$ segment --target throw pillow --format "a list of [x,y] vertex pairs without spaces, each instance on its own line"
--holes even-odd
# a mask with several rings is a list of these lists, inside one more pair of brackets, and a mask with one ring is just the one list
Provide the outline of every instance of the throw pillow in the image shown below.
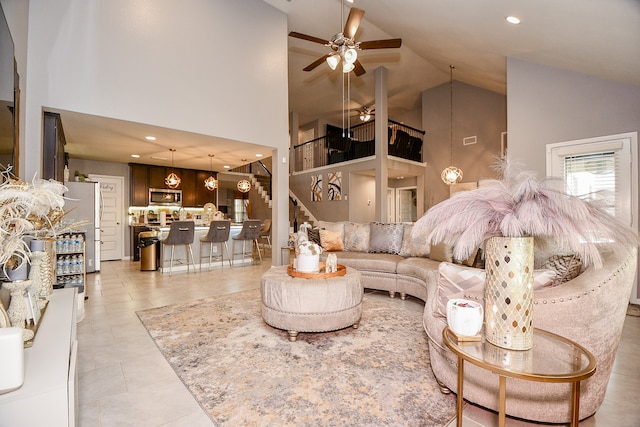
[[453,248],[443,242],[436,245],[432,245],[430,249],[429,257],[431,260],[443,262],[453,262]]
[[399,254],[402,245],[403,235],[403,223],[389,223],[371,222],[370,227],[369,252],[374,253],[384,253]]
[[413,223],[404,223],[404,231],[401,251],[399,254],[404,257],[429,257],[430,251],[430,245],[426,235],[412,235]]
[[438,307],[435,313],[446,318],[446,309],[449,299],[456,297],[463,297],[459,293],[476,286],[483,286],[485,282],[486,276],[485,270],[477,269],[469,267],[465,267],[448,262],[442,262],[439,266],[438,271],[439,275],[438,280]]
[[344,245],[345,251],[368,252],[369,248],[370,230],[370,223],[358,223],[348,222],[345,224]]
[[322,248],[326,251],[343,251],[344,247],[340,231],[334,231],[322,229],[319,231],[320,235],[320,239]]
[[310,242],[315,243],[321,245],[320,234],[320,230],[316,228],[312,229],[308,229],[307,231],[307,235]]
[[318,227],[319,229],[323,229],[331,231],[339,231],[341,240],[344,242],[344,238],[345,222],[334,222],[324,221],[320,220],[319,223]]
[[553,287],[569,281],[576,277],[581,273],[583,264],[581,260],[575,255],[553,255],[544,262],[542,264],[541,268],[546,269],[553,269],[556,273],[556,277],[552,284]]

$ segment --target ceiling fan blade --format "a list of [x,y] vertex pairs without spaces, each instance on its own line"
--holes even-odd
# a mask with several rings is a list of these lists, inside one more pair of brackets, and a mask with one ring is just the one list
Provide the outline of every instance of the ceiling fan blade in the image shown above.
[[354,72],[356,76],[360,76],[367,72],[366,71],[362,65],[359,60],[355,59],[357,60],[354,63],[355,69],[354,67]]
[[347,38],[353,39],[358,29],[363,16],[365,12],[364,10],[356,8],[352,8],[349,13],[343,32],[343,35]]
[[327,54],[320,58],[315,61],[303,69],[303,71],[311,71],[323,63],[329,55]]
[[358,47],[362,50],[369,49],[375,49],[396,48],[400,48],[402,44],[402,39],[398,38],[396,39],[377,40],[360,42]]
[[312,36],[293,31],[289,33],[289,36],[292,37],[301,39],[317,43],[327,45],[325,44],[329,44],[329,41]]

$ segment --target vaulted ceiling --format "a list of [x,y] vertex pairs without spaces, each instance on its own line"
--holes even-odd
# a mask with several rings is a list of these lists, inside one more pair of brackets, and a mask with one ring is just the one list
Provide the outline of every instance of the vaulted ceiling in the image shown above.
[[[358,77],[350,75],[349,109],[374,103],[374,70],[382,65],[388,69],[389,114],[391,118],[409,116],[420,110],[420,96],[423,91],[447,82],[449,78],[449,65],[455,65],[455,79],[499,93],[506,93],[506,57],[512,57],[640,87],[640,2],[636,0],[446,0],[357,0],[342,7],[340,0],[263,0],[287,14],[288,29],[328,40],[340,31],[351,7],[362,8],[366,12],[355,38],[359,41],[401,37],[403,43],[400,49],[369,50],[359,52],[358,58],[368,73]],[[301,70],[329,51],[324,45],[289,37],[289,108],[298,114],[300,125],[318,119],[339,123],[342,116],[343,74],[322,64],[309,73]],[[170,129],[155,128],[137,124],[62,112],[68,143],[84,145],[76,148],[77,157],[127,163],[141,133],[177,132]],[[204,137],[208,145],[201,153],[208,165],[207,155],[214,148],[216,152],[228,152],[234,167],[252,160],[261,147],[239,146],[234,142],[184,133],[184,144],[196,148]],[[519,26],[506,23],[505,16],[515,15],[521,19]],[[202,168],[202,165],[180,164],[180,167]],[[112,141],[113,150],[104,146],[104,141]],[[161,148],[164,158],[170,155],[165,148]]]

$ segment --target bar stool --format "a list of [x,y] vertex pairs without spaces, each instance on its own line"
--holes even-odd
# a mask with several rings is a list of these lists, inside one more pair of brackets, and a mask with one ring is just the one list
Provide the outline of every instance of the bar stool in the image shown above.
[[262,223],[260,230],[259,235],[260,240],[263,241],[263,248],[265,247],[264,244],[264,240],[268,241],[267,242],[268,248],[272,249],[271,248],[270,234],[271,232],[271,219],[265,219]]
[[[211,268],[212,258],[220,259],[222,268],[224,264],[224,248],[226,248],[229,264],[231,268],[231,258],[227,243],[230,233],[230,221],[224,220],[220,220],[216,221],[211,221],[208,233],[200,239],[200,271],[202,266],[203,250],[203,244],[209,243],[209,271]],[[220,255],[213,257],[212,255],[214,243],[220,247]]]
[[192,251],[192,245],[194,241],[195,227],[195,223],[192,221],[175,221],[170,226],[169,232],[166,238],[161,241],[164,245],[171,245],[170,272],[171,276],[174,257],[174,250],[176,245],[184,245],[185,247],[187,266],[187,274],[189,271],[189,255],[191,255],[192,264],[195,270],[195,263]]
[[[243,261],[245,258],[245,242],[250,240],[251,244],[250,248],[252,251],[253,244],[255,242],[260,261],[262,261],[260,250],[258,243],[258,238],[260,233],[261,221],[259,220],[245,220],[242,228],[239,234],[233,237],[232,250],[232,263],[235,258],[235,245],[236,241],[242,241],[242,255]],[[252,255],[251,250],[248,254]]]

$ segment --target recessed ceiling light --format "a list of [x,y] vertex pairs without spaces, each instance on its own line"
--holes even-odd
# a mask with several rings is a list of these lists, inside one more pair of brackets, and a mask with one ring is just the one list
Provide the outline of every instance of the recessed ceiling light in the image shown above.
[[155,141],[156,139],[156,137],[152,136],[145,136],[145,139],[149,141]]
[[514,16],[508,16],[505,18],[507,22],[517,25],[518,24],[521,22],[520,19]]
[[136,154],[131,154],[131,157],[136,158],[140,158],[140,155]]
[[227,165],[222,166],[226,169],[230,169],[230,167],[231,166]]
[[156,156],[151,156],[151,159],[156,160],[160,160],[164,161],[168,160],[168,158]]
[[256,157],[263,157],[263,155],[261,154],[256,154]]

